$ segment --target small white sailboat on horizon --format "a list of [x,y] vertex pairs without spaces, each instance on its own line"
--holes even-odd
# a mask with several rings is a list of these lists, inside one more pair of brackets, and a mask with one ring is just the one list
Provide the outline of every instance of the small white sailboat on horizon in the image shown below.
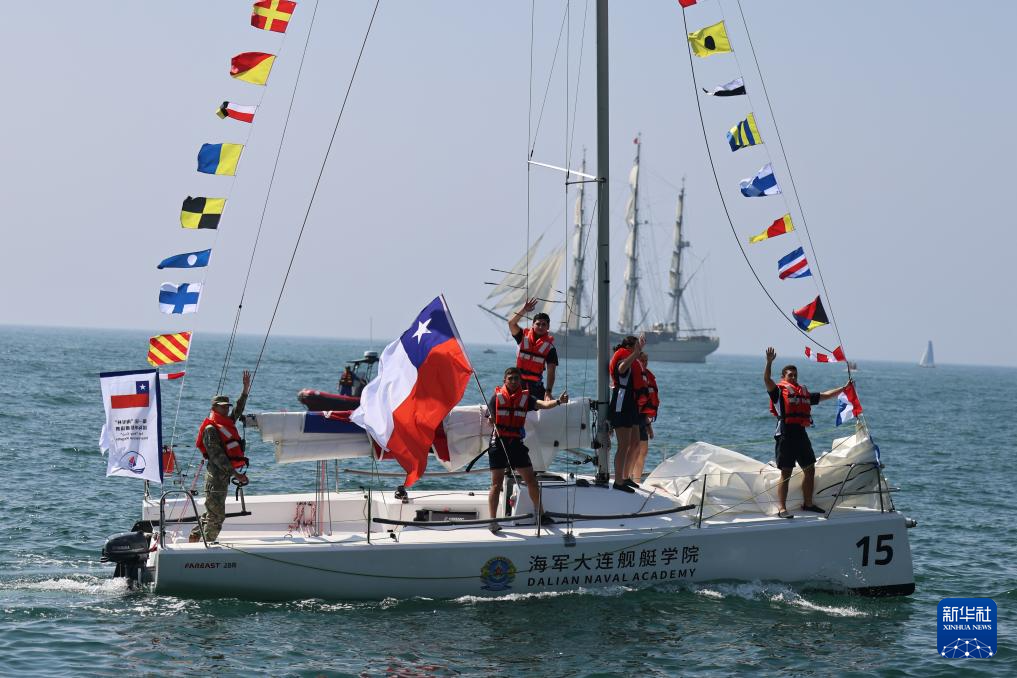
[[929,339],[927,345],[918,363],[919,367],[928,368],[935,368],[935,364],[933,348],[933,343]]

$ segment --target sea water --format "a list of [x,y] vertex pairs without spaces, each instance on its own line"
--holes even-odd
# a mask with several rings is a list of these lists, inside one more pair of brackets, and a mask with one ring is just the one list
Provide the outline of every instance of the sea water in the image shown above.
[[[961,671],[991,675],[1014,674],[1017,644],[1017,541],[1014,506],[1017,369],[944,365],[922,370],[917,365],[862,361],[855,376],[868,423],[882,454],[898,510],[919,522],[909,533],[917,590],[910,598],[876,599],[810,591],[774,582],[686,585],[643,590],[615,589],[449,600],[409,599],[372,602],[193,600],[130,591],[98,557],[107,535],[129,529],[139,515],[142,485],[131,478],[105,478],[106,459],[97,451],[103,412],[97,372],[145,368],[145,333],[3,327],[0,338],[0,675],[382,675],[689,676],[740,673],[810,675],[954,675]],[[701,365],[653,363],[663,401],[647,468],[695,440],[709,441],[766,461],[772,457],[772,421],[762,383],[763,345],[756,357],[713,356]],[[301,410],[295,392],[306,387],[334,391],[343,362],[382,345],[366,341],[271,338],[258,371],[247,411]],[[193,439],[223,367],[225,337],[196,335],[186,382],[163,382],[164,437],[174,440],[182,465],[193,469]],[[998,604],[998,655],[988,660],[947,660],[936,654],[936,604],[944,597],[991,597]],[[251,442],[251,492],[313,491],[316,479],[314,464],[275,466],[270,444]],[[472,383],[463,402],[476,403],[496,386],[514,354],[507,343],[490,354],[469,346],[480,384]],[[801,381],[815,391],[844,384],[844,368],[781,355],[776,363],[797,362]],[[576,396],[595,395],[594,363],[570,362],[559,367],[558,385]],[[225,391],[238,396],[241,368],[253,368],[262,339],[242,336],[232,360]],[[818,452],[845,431],[833,427],[835,405],[830,401],[817,406],[812,437]],[[447,480],[423,479],[417,487],[487,487],[483,474]],[[339,481],[346,488],[367,484],[389,492],[398,481],[346,474]],[[588,464],[566,469],[592,473]]]

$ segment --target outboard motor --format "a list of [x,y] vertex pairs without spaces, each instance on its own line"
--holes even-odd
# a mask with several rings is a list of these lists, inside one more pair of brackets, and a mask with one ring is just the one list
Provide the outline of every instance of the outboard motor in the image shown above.
[[114,534],[109,537],[102,550],[101,562],[111,562],[115,564],[114,577],[126,577],[132,584],[142,584],[142,574],[150,552],[149,535],[139,531]]

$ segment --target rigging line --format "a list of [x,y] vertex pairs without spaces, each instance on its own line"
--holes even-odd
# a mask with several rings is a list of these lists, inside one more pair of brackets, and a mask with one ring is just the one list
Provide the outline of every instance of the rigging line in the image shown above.
[[[572,149],[575,149],[574,138],[576,127],[576,119],[578,108],[579,91],[581,86],[581,78],[585,41],[585,35],[588,22],[588,13],[590,0],[586,0],[581,34],[577,67],[576,78],[577,82],[572,107],[572,120],[568,146],[569,148],[569,158],[571,158]],[[567,167],[571,166],[571,161],[565,166]],[[587,181],[596,181],[594,180],[584,180]],[[567,83],[566,85],[566,94],[567,92]]]
[[[171,449],[175,443],[175,437],[186,379],[186,374],[181,380],[180,389],[177,399],[177,403],[169,438]],[[225,215],[236,184],[236,174],[235,174],[226,195],[223,211],[220,215],[220,222]],[[246,126],[246,134],[243,145],[246,150],[252,136],[255,123],[251,122]],[[256,108],[260,108],[266,96],[267,88],[261,87]],[[220,231],[217,227],[210,250],[216,248],[220,237]],[[202,273],[201,286],[204,291],[209,271],[207,266]],[[235,320],[227,352],[227,356],[232,351],[232,339],[235,334],[237,324]],[[188,349],[188,354],[190,356],[194,341],[194,333],[192,328],[192,334]],[[221,374],[219,385],[216,392],[221,392],[223,380]],[[279,44],[285,45],[285,33]],[[279,53],[282,54],[282,46]]]
[[[539,133],[543,115],[546,105],[550,87],[553,77],[556,63],[562,40],[562,35],[566,26],[568,15],[568,0],[565,1],[565,10],[556,44],[551,66],[549,71],[543,99],[535,128],[530,139],[527,140],[530,145],[528,159],[531,158],[535,149],[536,139]],[[532,24],[531,22],[531,64],[532,62]],[[532,85],[532,66],[531,68],[531,87]]]
[[[532,119],[533,99],[534,44],[535,40],[535,0],[531,0],[531,10],[529,57],[528,102],[527,121],[527,138],[526,159],[530,161],[532,154],[531,145],[533,121]],[[529,281],[529,258],[531,227],[531,201],[532,197],[531,176],[532,167],[527,161],[526,186],[526,236],[525,251],[526,255],[525,266],[527,293]]]
[[[819,269],[818,261],[814,255],[813,260],[817,269],[817,276],[820,280],[820,284],[816,284],[815,280],[811,281],[818,295],[822,293],[828,297],[825,286],[822,282],[822,275]],[[784,158],[792,188],[797,200],[797,192],[787,159],[778,131],[777,135],[778,145]],[[810,247],[813,251],[813,256],[815,253],[802,210],[800,202],[798,202],[798,210],[802,217],[802,227],[805,231]],[[839,328],[833,315],[831,306],[829,317],[831,328],[834,330],[840,342],[840,337]],[[791,206],[787,194],[781,191],[780,198],[785,206],[785,210],[789,215],[791,211]],[[769,151],[768,144],[760,144],[767,158],[768,162],[772,165],[772,157]],[[776,127],[776,121],[772,109],[769,105],[769,99],[763,84],[762,89],[770,111],[771,117],[774,121],[775,129]],[[740,73],[744,74],[744,69],[741,65],[737,52],[732,51],[732,55],[736,61]],[[749,101],[751,108],[755,108],[751,93],[746,92],[746,96]],[[750,51],[755,61],[754,47],[752,47],[751,38],[749,38]],[[795,234],[795,238],[800,246],[804,244],[799,235]],[[762,74],[756,61],[756,69],[762,83]],[[822,346],[819,342],[809,336],[809,340],[813,343]],[[722,16],[726,19],[722,5],[721,10]],[[744,15],[742,15],[742,20],[744,25]]]
[[832,305],[832,301],[825,284],[825,280],[821,272],[818,260],[818,255],[812,241],[803,209],[795,183],[788,158],[782,141],[777,122],[765,84],[764,80],[741,4],[741,0],[737,0],[737,4],[757,73],[760,79],[760,85],[773,123],[779,146],[788,174],[798,209],[802,217],[802,228],[805,232],[814,260],[817,275],[826,297],[831,321],[841,347],[843,347],[843,341],[839,329],[839,325],[835,319]]
[[299,85],[311,35],[313,31],[316,14],[321,2],[315,2],[308,28],[282,130],[267,188],[245,277],[223,366],[220,376],[217,392],[222,392],[225,385],[226,375],[231,361],[244,300],[249,283],[266,215],[288,130],[296,95]]
[[331,149],[333,145],[352,89],[381,0],[376,0],[347,88],[343,100],[332,135],[321,163],[321,167],[305,212],[284,278],[277,297],[265,336],[260,349],[251,378],[252,384],[259,367],[287,284],[303,234],[305,230],[313,203],[319,188]]
[[[831,353],[832,351],[806,333],[780,306],[763,283],[748,257],[736,230],[727,204],[727,200],[721,187],[706,129],[695,71],[691,47],[687,45],[690,69],[696,96],[697,109],[699,116],[704,139],[704,143],[710,162],[712,172],[731,232],[746,263],[763,292],[782,316],[801,334],[811,342]],[[684,10],[682,15],[685,32],[688,36],[687,21]]]

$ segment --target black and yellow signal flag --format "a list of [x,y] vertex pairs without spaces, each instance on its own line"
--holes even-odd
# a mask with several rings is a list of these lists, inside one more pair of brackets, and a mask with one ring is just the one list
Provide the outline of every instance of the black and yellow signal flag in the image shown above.
[[688,40],[694,54],[699,57],[705,57],[715,54],[733,52],[726,31],[725,25],[722,21],[713,25],[705,27],[697,31],[688,34]]
[[195,229],[217,229],[226,202],[225,198],[188,197],[183,202],[180,218],[182,228]]

